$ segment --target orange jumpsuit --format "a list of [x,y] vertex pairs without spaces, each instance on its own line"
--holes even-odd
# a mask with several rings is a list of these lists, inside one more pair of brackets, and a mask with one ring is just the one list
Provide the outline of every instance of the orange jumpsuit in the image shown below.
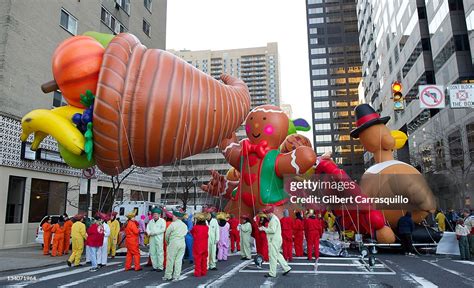
[[71,234],[71,229],[73,224],[71,220],[67,220],[64,224],[65,231],[64,236],[64,242],[63,250],[65,255],[67,255],[69,251]]
[[132,219],[127,222],[125,229],[126,238],[125,239],[125,243],[127,250],[125,265],[125,271],[130,270],[131,268],[132,261],[134,262],[134,266],[136,271],[141,270],[140,263],[140,259],[139,240],[138,238],[139,234],[138,223]]
[[51,256],[61,256],[63,255],[64,241],[65,227],[58,224],[54,224],[51,230],[52,233],[54,233],[53,240],[53,245],[51,253]]
[[52,226],[50,223],[46,222],[42,225],[43,233],[43,253],[44,255],[48,255],[49,253],[51,242],[51,238],[52,234],[51,229],[52,231]]

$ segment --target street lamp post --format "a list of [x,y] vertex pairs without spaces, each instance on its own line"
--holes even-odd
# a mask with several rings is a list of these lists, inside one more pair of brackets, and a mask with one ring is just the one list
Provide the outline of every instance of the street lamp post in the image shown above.
[[196,205],[197,193],[196,187],[198,179],[196,178],[198,177],[193,177],[192,180],[192,182],[194,186],[194,211],[196,211],[197,207]]

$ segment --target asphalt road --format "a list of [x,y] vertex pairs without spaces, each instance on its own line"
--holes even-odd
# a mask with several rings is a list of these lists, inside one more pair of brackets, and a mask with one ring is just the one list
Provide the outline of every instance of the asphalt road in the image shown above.
[[[406,256],[394,254],[378,254],[375,267],[368,269],[364,262],[357,258],[329,258],[323,257],[318,261],[317,265],[304,259],[295,259],[290,264],[293,270],[286,276],[280,274],[275,278],[265,278],[264,274],[268,271],[268,265],[264,264],[262,268],[258,268],[250,261],[241,261],[239,255],[231,256],[228,261],[218,263],[218,271],[209,271],[207,276],[199,278],[193,277],[193,266],[185,261],[181,278],[176,282],[163,282],[161,278],[165,272],[152,272],[150,267],[143,267],[143,271],[123,271],[124,258],[116,258],[109,261],[109,265],[96,272],[88,272],[89,266],[78,268],[69,268],[64,264],[32,269],[25,269],[0,273],[0,287],[134,287],[229,287],[345,287],[474,287],[474,262],[460,261],[455,258],[431,255],[415,256]],[[142,258],[142,263],[146,262],[146,258]]]

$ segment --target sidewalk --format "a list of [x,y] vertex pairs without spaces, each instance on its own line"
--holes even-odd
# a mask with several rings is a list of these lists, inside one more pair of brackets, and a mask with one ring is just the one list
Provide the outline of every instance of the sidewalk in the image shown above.
[[36,246],[20,248],[6,249],[0,250],[0,272],[20,269],[35,268],[52,265],[60,263],[65,263],[71,252],[69,250],[69,254],[64,256],[52,257],[49,255],[45,256],[40,245]]

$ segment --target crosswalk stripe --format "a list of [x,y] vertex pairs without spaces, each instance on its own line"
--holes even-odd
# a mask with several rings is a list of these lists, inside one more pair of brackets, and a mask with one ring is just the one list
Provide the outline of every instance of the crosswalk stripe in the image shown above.
[[186,275],[188,275],[194,272],[194,266],[191,266],[182,271],[182,273],[178,281],[170,282],[159,283],[155,283],[145,286],[147,288],[159,288],[167,286],[171,284],[171,283],[175,283],[183,280],[189,277]]
[[[126,268],[122,268],[120,269],[111,271],[106,273],[95,275],[91,277],[86,278],[60,286],[58,287],[60,288],[64,288],[74,286],[88,281],[96,279],[113,274],[124,271],[125,269]],[[144,263],[140,263],[140,265],[143,265],[147,263],[148,262],[142,262]]]
[[421,260],[436,267],[438,267],[438,268],[453,274],[458,276],[464,279],[469,281],[470,283],[472,280],[472,279],[465,276],[461,273],[444,267],[436,263],[426,260]]
[[218,278],[214,280],[215,279],[212,279],[208,281],[204,284],[199,285],[198,288],[211,287],[219,287],[226,281],[240,270],[252,262],[254,262],[251,260],[246,260],[229,271]]
[[[50,275],[46,276],[40,278],[35,281],[25,282],[18,283],[13,285],[15,287],[24,287],[29,285],[33,285],[39,282],[42,282],[47,280],[59,278],[87,271],[92,267],[85,267],[83,268],[77,268],[73,270],[65,272]],[[109,266],[116,265],[121,263],[123,262],[112,262],[107,265]]]

